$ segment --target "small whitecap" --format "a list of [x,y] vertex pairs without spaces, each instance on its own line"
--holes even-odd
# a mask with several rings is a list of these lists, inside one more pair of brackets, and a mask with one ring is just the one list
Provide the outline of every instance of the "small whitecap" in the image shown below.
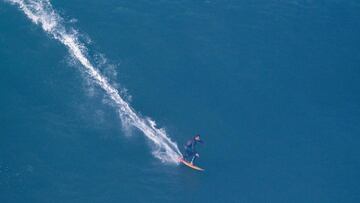
[[74,24],[78,22],[78,19],[74,18],[73,18],[69,20],[69,22]]

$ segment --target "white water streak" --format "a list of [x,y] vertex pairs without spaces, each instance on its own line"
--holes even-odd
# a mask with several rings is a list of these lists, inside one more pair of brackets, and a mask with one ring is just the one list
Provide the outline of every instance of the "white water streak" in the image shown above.
[[[181,154],[175,142],[171,141],[164,130],[157,128],[155,122],[149,119],[150,118],[145,119],[136,114],[129,104],[121,97],[117,89],[115,88],[109,83],[107,78],[101,74],[97,68],[92,65],[86,55],[85,46],[81,43],[80,43],[76,32],[69,32],[63,24],[62,19],[53,8],[49,0],[7,0],[10,2],[19,6],[19,7],[31,21],[38,25],[51,36],[65,45],[72,56],[81,63],[85,70],[89,75],[107,94],[115,104],[118,112],[123,123],[132,125],[142,131],[146,137],[150,139],[154,143],[155,147],[153,152],[154,156],[165,162],[178,163],[178,158]],[[70,30],[74,30],[71,27]]]

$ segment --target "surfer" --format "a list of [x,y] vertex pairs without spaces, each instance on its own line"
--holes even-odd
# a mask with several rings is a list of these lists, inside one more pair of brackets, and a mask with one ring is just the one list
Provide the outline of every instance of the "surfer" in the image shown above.
[[202,143],[204,142],[200,139],[200,135],[198,134],[191,138],[193,139],[188,140],[184,146],[185,150],[185,151],[183,159],[187,161],[191,158],[191,162],[189,163],[193,164],[193,163],[198,156],[199,158],[199,155],[196,150],[196,144],[198,143]]

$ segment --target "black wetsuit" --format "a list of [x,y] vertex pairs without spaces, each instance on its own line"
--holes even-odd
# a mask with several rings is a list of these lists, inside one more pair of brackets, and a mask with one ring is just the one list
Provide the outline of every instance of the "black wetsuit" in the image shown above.
[[196,149],[196,144],[199,143],[203,143],[203,141],[201,140],[197,140],[194,138],[190,139],[192,140],[188,140],[184,146],[185,150],[184,156],[183,158],[188,161],[193,161],[190,159],[195,159],[196,157],[195,155],[197,154]]

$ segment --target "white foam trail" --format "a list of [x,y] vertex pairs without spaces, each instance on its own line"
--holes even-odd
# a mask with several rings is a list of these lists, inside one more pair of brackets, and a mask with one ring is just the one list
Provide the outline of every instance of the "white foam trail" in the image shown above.
[[[51,36],[65,45],[72,56],[81,63],[85,70],[91,77],[107,94],[112,100],[114,102],[121,119],[123,123],[129,124],[137,128],[143,132],[145,136],[151,140],[154,144],[155,148],[153,152],[154,156],[165,162],[174,163],[178,163],[178,158],[181,154],[176,143],[171,140],[163,129],[158,129],[154,121],[148,118],[145,119],[136,114],[129,104],[121,97],[117,89],[110,84],[105,76],[101,75],[98,69],[92,65],[86,55],[85,47],[79,40],[76,33],[69,32],[63,24],[62,19],[53,8],[49,0],[6,0],[18,6],[31,21],[38,25]],[[71,27],[70,30],[74,30]]]

